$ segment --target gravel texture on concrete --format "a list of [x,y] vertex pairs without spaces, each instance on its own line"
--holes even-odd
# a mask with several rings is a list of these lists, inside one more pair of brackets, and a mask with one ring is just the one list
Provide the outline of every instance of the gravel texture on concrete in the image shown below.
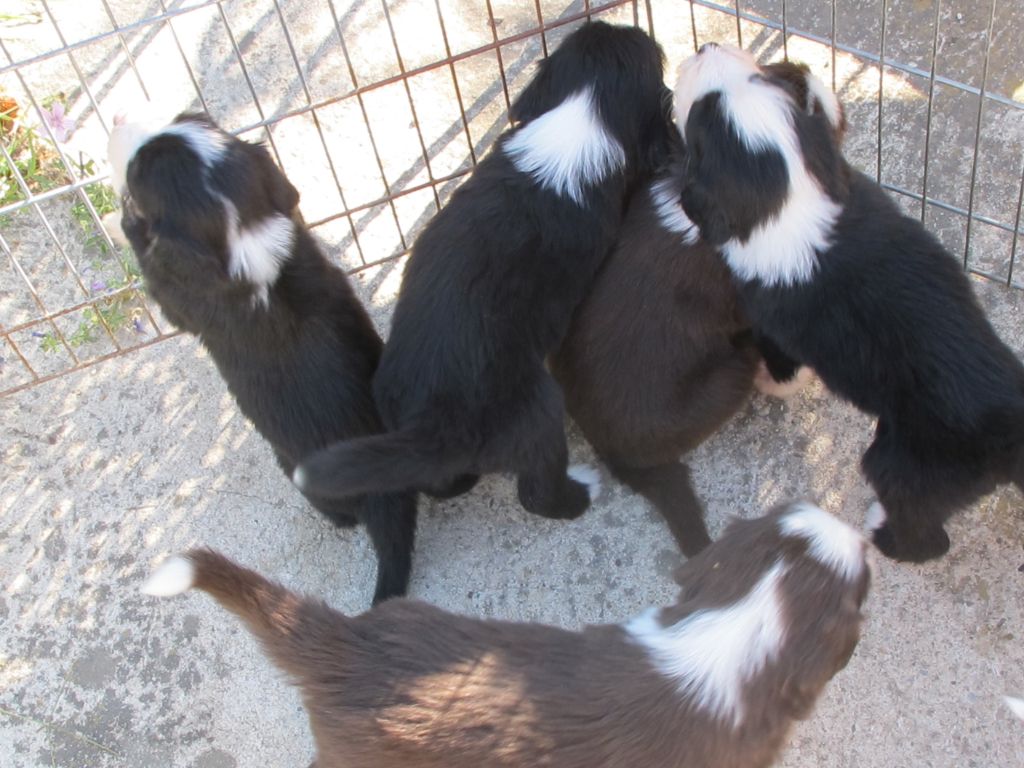
[[[313,747],[298,696],[268,664],[240,625],[200,593],[162,601],[137,593],[145,574],[166,555],[194,545],[211,545],[297,590],[319,596],[347,613],[365,610],[373,587],[373,554],[362,531],[336,531],[309,507],[279,472],[269,450],[236,409],[211,363],[192,338],[180,337],[0,400],[3,474],[0,484],[0,620],[0,754],[14,755],[17,766],[188,766],[194,768],[307,765]],[[1024,691],[1024,647],[1019,640],[1024,613],[1024,505],[1016,490],[1005,488],[953,519],[951,554],[923,567],[879,561],[862,642],[848,668],[836,677],[813,717],[796,729],[783,766],[1019,766],[1024,758],[1024,727],[1003,708],[1001,694]],[[542,520],[519,509],[510,480],[491,476],[469,495],[447,502],[424,501],[411,596],[466,614],[553,623],[565,627],[622,620],[675,595],[670,573],[680,559],[664,526],[639,499],[604,474],[605,493],[581,520],[569,523]],[[713,535],[734,515],[753,517],[778,500],[809,497],[854,525],[860,525],[872,496],[856,465],[871,436],[871,421],[814,384],[789,402],[756,397],[740,415],[691,457]],[[1024,353],[1024,294],[981,283],[976,285],[1004,339]],[[398,265],[365,273],[357,283],[371,303],[391,292]],[[577,433],[571,430],[573,459],[593,459]]]

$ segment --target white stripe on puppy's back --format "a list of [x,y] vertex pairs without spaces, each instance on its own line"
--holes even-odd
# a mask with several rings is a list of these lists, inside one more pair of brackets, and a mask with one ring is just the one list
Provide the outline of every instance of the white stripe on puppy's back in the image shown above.
[[835,517],[812,504],[805,502],[794,505],[791,511],[779,520],[779,528],[784,536],[804,538],[808,543],[808,551],[811,556],[846,579],[852,579],[861,574],[866,564],[866,542],[861,534]]
[[183,593],[191,588],[195,582],[196,572],[195,566],[189,558],[183,555],[175,555],[162,563],[150,576],[141,587],[141,593],[159,597],[168,597]]
[[743,719],[742,686],[777,656],[786,637],[778,586],[787,568],[780,561],[764,574],[747,596],[727,607],[697,611],[671,627],[663,627],[658,620],[659,609],[652,609],[629,622],[625,628],[637,642],[646,648],[654,665],[662,674],[676,682],[681,692],[697,707],[722,720],[739,727]]
[[584,188],[598,183],[611,173],[623,167],[626,161],[624,149],[607,131],[593,107],[591,89],[586,89],[569,97],[557,107],[543,114],[517,130],[504,146],[504,150],[519,172],[530,174],[542,186],[582,204]]
[[228,145],[227,137],[219,131],[203,123],[190,120],[183,121],[171,124],[159,131],[157,135],[161,134],[178,136],[185,140],[196,153],[207,168],[214,167],[223,155]]
[[268,301],[268,290],[277,280],[282,266],[291,253],[294,237],[294,223],[289,217],[282,214],[275,214],[258,221],[244,228],[240,228],[237,210],[229,200],[223,198],[228,224],[229,274],[234,278],[252,283],[257,289],[256,300],[266,305]]

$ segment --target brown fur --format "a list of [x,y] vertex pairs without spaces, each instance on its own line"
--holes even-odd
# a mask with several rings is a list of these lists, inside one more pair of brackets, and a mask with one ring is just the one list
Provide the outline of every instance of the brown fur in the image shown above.
[[737,335],[747,327],[738,310],[730,275],[713,248],[701,243],[685,246],[681,234],[663,228],[649,188],[635,194],[626,215],[618,244],[603,266],[586,300],[577,310],[565,341],[551,360],[551,370],[564,391],[567,409],[593,447],[615,476],[651,501],[665,518],[682,552],[692,556],[710,543],[700,503],[690,484],[689,469],[678,457],[694,449],[742,407],[750,394],[758,356],[752,344],[736,343]]
[[784,562],[788,570],[779,585],[786,638],[778,655],[745,684],[741,694],[746,715],[738,728],[695,706],[692,696],[654,667],[646,649],[621,625],[594,626],[575,632],[554,627],[461,617],[416,601],[393,599],[358,617],[346,617],[319,601],[303,599],[207,549],[187,554],[196,569],[195,584],[245,620],[274,662],[288,672],[302,691],[317,748],[316,768],[533,768],[552,765],[561,768],[757,768],[769,765],[781,750],[793,718],[805,717],[828,680],[845,665],[857,641],[869,574],[865,566],[856,578],[844,579],[808,555],[806,541],[779,533],[781,509],[759,520],[734,522],[723,538],[680,568],[681,599],[660,613],[661,624],[672,624],[700,610],[727,607],[744,596],[775,562]]

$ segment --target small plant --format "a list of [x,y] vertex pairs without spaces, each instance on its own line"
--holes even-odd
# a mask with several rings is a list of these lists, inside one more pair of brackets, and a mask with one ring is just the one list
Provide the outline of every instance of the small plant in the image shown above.
[[[79,198],[70,206],[70,214],[82,229],[84,247],[97,255],[83,273],[89,293],[105,295],[83,311],[79,323],[65,339],[71,347],[78,347],[98,341],[105,333],[104,324],[112,333],[130,326],[139,334],[146,333],[144,312],[138,300],[142,293],[141,276],[134,260],[112,250],[89,209],[89,204],[100,218],[116,210],[119,201],[115,190],[108,184],[95,183],[84,186],[84,193],[90,204]],[[57,147],[35,127],[19,119],[21,110],[16,100],[0,92],[0,140],[8,153],[0,156],[0,207],[25,200],[24,190],[18,179],[19,174],[30,193],[44,192],[72,182]],[[64,142],[76,128],[67,116],[64,93],[58,93],[41,101],[42,116],[56,142]],[[64,344],[53,331],[35,333],[44,352],[57,352]],[[77,164],[80,175],[86,177],[96,175],[97,168],[94,160],[80,153]],[[1,216],[0,227],[8,223],[7,216]]]
[[0,95],[0,138],[8,154],[0,156],[0,205],[6,205],[23,200],[25,196],[17,178],[19,173],[30,192],[44,192],[70,181],[56,150],[39,136],[35,127],[18,120],[20,109],[15,99]]
[[[90,248],[95,248],[105,255],[109,253],[110,249],[105,238],[97,230],[93,219],[84,201],[79,200],[72,206],[71,213],[82,229],[85,236],[85,247]],[[95,211],[100,218],[116,210],[119,202],[117,194],[111,186],[99,182],[86,186],[84,192]],[[96,173],[94,160],[81,158],[79,164],[82,175],[88,176]]]

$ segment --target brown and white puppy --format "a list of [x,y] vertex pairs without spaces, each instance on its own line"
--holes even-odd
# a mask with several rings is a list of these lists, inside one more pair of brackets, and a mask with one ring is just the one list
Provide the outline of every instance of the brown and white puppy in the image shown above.
[[[550,361],[552,373],[563,389],[567,410],[613,475],[649,500],[663,516],[683,553],[691,556],[710,543],[701,504],[692,487],[688,466],[679,459],[714,433],[747,402],[760,360],[746,319],[740,312],[731,273],[712,246],[698,239],[698,231],[684,215],[680,202],[685,172],[685,148],[677,140],[672,161],[646,182],[630,202],[615,248],[603,264],[587,297],[576,310],[567,336]],[[771,345],[759,339],[765,359],[759,389],[781,397],[806,378],[794,369],[777,366]],[[765,68],[792,83],[807,111],[824,110],[819,97],[807,84],[808,68],[783,62]],[[841,110],[829,115],[839,136],[845,129]]]
[[807,717],[827,682],[847,663],[858,641],[869,580],[865,540],[857,532],[810,504],[800,502],[780,508],[759,519],[733,522],[723,537],[681,567],[676,576],[683,590],[674,606],[651,609],[623,625],[592,626],[579,631],[457,616],[423,603],[401,599],[389,601],[358,617],[346,617],[319,601],[302,598],[211,551],[198,549],[166,561],[143,586],[144,593],[167,597],[194,587],[207,592],[246,623],[271,658],[301,689],[316,742],[316,768],[622,768],[628,766],[670,768],[762,768],[777,758],[793,720]]

